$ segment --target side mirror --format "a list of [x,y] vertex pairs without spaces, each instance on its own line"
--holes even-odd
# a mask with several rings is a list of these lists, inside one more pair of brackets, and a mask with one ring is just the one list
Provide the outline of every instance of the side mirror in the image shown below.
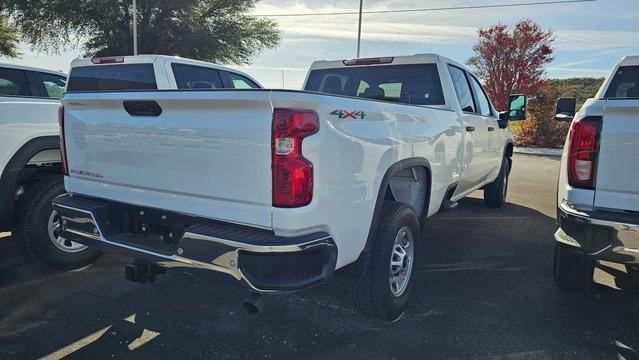
[[509,103],[508,120],[515,121],[522,120],[526,119],[527,108],[527,99],[526,95],[518,94],[510,95]]
[[575,115],[576,111],[576,98],[569,98],[558,98],[556,106],[556,112],[555,119],[558,121],[572,121]]

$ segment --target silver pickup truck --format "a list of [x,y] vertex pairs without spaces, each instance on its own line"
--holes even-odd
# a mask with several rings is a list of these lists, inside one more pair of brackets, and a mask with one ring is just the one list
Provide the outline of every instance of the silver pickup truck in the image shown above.
[[557,231],[555,235],[554,279],[560,287],[569,290],[582,290],[591,283],[596,259],[629,264],[632,270],[639,261],[639,56],[623,57],[594,98],[587,101],[576,115],[574,98],[560,98],[557,105],[557,119],[572,119],[570,131],[563,152],[558,188]]

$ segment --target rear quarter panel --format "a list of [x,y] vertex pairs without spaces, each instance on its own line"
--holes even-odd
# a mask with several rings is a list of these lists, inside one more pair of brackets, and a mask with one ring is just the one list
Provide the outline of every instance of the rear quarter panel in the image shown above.
[[[303,140],[303,155],[314,164],[314,198],[307,207],[293,209],[275,208],[273,212],[273,227],[276,233],[283,235],[294,235],[315,230],[326,231],[332,235],[338,247],[337,268],[355,261],[365,246],[378,194],[386,171],[394,164],[402,159],[419,158],[427,160],[430,165],[432,174],[432,188],[429,215],[437,211],[448,186],[459,176],[459,164],[461,137],[461,129],[454,111],[438,109],[308,93],[303,96],[295,92],[273,92],[271,100],[274,108],[310,109],[316,111],[320,119],[320,129],[318,133]],[[356,111],[365,113],[364,118],[340,118],[334,114],[336,110],[350,112]]]

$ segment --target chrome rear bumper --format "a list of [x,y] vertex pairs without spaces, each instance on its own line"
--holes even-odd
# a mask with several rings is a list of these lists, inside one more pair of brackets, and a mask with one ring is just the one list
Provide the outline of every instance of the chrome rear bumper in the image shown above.
[[277,292],[298,290],[319,284],[331,277],[335,269],[337,250],[330,235],[320,232],[294,237],[277,236],[268,231],[232,224],[210,221],[190,216],[81,196],[64,194],[54,200],[53,207],[61,216],[63,235],[67,239],[106,251],[121,253],[129,257],[148,260],[166,268],[176,269],[201,275],[223,274],[242,283],[255,292]]
[[558,229],[555,235],[555,240],[571,246],[581,248],[583,252],[597,259],[636,264],[639,263],[639,216],[635,214],[629,214],[604,211],[586,212],[571,208],[567,203],[561,203],[558,207]]

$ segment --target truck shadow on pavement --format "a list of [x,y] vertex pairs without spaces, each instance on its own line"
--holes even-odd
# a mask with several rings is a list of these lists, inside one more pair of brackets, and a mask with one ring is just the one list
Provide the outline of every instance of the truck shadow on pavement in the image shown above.
[[597,284],[587,293],[562,294],[552,283],[552,269],[554,220],[536,210],[510,203],[501,209],[487,209],[479,199],[470,198],[462,201],[458,210],[433,217],[425,228],[423,252],[418,269],[415,293],[408,311],[399,319],[391,323],[374,320],[361,314],[351,295],[351,280],[338,277],[329,283],[304,292],[267,298],[263,312],[255,316],[244,313],[240,308],[246,292],[180,274],[168,273],[152,285],[131,284],[124,280],[122,267],[128,260],[112,255],[103,257],[94,265],[80,271],[60,273],[23,265],[8,268],[23,273],[11,275],[5,266],[0,271],[0,321],[0,358],[32,358],[50,355],[54,358],[212,358],[333,359],[439,358],[496,359],[525,358],[539,359],[560,358],[579,359],[636,358],[639,341],[637,282],[620,267],[613,264],[601,264],[596,272]]

